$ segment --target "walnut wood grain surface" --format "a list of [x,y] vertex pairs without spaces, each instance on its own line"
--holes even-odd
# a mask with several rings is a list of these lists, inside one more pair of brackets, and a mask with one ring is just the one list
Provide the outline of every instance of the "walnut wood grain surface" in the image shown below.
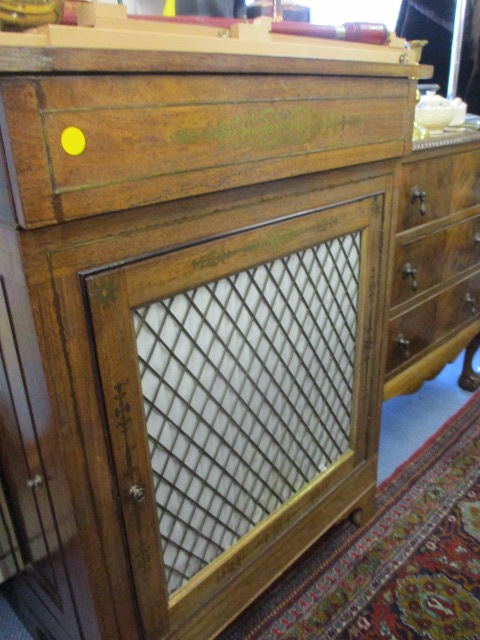
[[[480,187],[480,154],[478,136],[466,134],[464,140],[458,132],[453,138],[448,135],[432,139],[429,143],[403,160],[399,177],[397,232],[391,278],[390,322],[385,398],[414,391],[426,380],[434,376],[465,347],[480,328],[477,303],[469,304],[461,301],[467,295],[478,300],[478,290]],[[408,341],[409,348],[398,346],[398,337]],[[413,268],[415,277],[406,275]]]
[[[412,155],[410,159],[417,161],[405,163],[403,170],[402,185],[400,193],[397,233],[405,231],[445,217],[458,211],[474,206],[480,202],[480,150],[467,151],[448,149],[436,151],[434,158],[428,151]],[[426,194],[425,201],[425,215],[421,213],[419,200],[411,201],[412,191],[415,187]]]
[[[480,307],[476,305],[472,307],[465,299],[468,294],[476,302],[480,301],[480,276],[478,272],[473,275],[444,290],[443,292],[431,297],[398,316],[391,319],[389,331],[387,365],[387,374],[398,368],[405,368],[423,351],[427,352],[434,348],[436,342],[441,342],[447,336],[461,330],[463,326],[478,318],[480,313]],[[410,343],[410,356],[406,358],[402,349],[397,343],[398,335],[403,335]]]
[[[396,250],[393,271],[392,296],[392,309],[407,301],[413,302],[415,297],[454,278],[463,272],[476,266],[480,261],[480,216],[473,217],[405,244],[399,244]],[[418,287],[414,290],[413,277],[405,276],[405,268],[408,263],[416,270],[415,280]]]

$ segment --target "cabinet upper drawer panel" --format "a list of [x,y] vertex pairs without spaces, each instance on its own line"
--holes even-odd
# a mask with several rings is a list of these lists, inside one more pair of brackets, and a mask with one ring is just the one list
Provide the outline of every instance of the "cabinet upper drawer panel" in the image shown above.
[[[404,141],[408,127],[408,81],[400,79],[382,79],[248,76],[136,77],[134,85],[131,76],[26,79],[3,81],[2,93],[10,138],[10,170],[20,222],[29,227],[280,178],[400,155],[404,150]],[[73,131],[73,141],[67,137]]]
[[[406,164],[401,171],[403,175],[400,196],[398,220],[398,232],[417,226],[448,215],[457,211],[480,204],[480,150],[464,153],[454,153],[440,157]],[[424,210],[422,213],[422,199]]]
[[458,275],[467,269],[471,268],[480,262],[480,216],[461,222],[415,241],[402,245],[397,245],[395,252],[391,303],[393,307],[429,289]]

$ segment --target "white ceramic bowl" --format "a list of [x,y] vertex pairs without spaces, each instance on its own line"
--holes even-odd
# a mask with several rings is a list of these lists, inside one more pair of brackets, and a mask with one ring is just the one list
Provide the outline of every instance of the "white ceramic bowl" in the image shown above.
[[444,128],[450,124],[455,114],[455,109],[448,100],[432,92],[427,92],[427,95],[422,97],[416,107],[415,112],[415,120],[417,124],[427,129],[433,135],[442,133]]

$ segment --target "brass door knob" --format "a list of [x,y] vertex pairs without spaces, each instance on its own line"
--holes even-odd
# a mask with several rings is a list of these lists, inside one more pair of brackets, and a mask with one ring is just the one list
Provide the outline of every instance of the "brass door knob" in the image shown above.
[[140,503],[144,501],[146,496],[146,490],[143,486],[136,484],[135,484],[130,487],[129,492],[130,497],[135,501],[135,502]]

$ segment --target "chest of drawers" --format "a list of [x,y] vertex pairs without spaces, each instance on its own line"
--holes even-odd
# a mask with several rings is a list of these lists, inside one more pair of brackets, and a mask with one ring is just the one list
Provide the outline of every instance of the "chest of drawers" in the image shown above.
[[402,163],[397,216],[391,295],[385,398],[414,391],[426,380],[434,376],[466,346],[480,330],[480,137],[477,133],[463,137],[455,136],[417,143],[417,149]]

